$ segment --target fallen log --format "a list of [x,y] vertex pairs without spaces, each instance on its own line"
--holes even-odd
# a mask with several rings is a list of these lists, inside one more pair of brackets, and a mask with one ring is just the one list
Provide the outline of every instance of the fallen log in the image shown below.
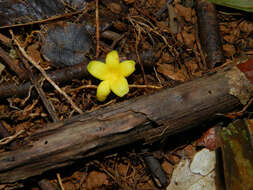
[[29,177],[41,174],[46,171],[57,168],[73,164],[76,160],[85,158],[118,147],[139,141],[143,143],[150,143],[165,137],[197,126],[207,120],[216,118],[218,113],[225,113],[234,109],[242,102],[246,102],[252,94],[253,90],[252,80],[246,77],[239,68],[236,66],[212,73],[202,78],[194,80],[172,88],[168,88],[151,95],[138,97],[101,109],[91,112],[79,115],[67,120],[51,124],[36,132],[25,140],[28,145],[18,150],[0,153],[0,183],[9,183],[25,179]]

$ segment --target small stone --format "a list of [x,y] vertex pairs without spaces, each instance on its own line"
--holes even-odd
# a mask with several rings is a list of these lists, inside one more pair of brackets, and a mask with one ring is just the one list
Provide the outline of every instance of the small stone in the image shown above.
[[190,168],[191,172],[196,174],[200,174],[204,176],[208,174],[215,169],[215,164],[216,160],[215,153],[214,151],[211,151],[205,148],[200,151],[196,153],[190,166]]

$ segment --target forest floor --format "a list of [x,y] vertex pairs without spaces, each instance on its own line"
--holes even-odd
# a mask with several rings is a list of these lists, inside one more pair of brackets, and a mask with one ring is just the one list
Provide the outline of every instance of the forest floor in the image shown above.
[[[40,72],[33,67],[27,68],[28,61],[20,51],[22,47],[31,59],[39,63],[44,71],[53,71],[63,67],[70,62],[75,64],[79,60],[73,60],[75,55],[65,56],[61,49],[53,55],[45,50],[47,41],[47,31],[56,30],[56,26],[63,27],[68,27],[70,23],[81,24],[89,31],[89,39],[83,48],[87,50],[85,57],[80,58],[81,62],[88,64],[88,60],[104,60],[107,53],[113,50],[118,50],[121,59],[132,59],[136,61],[136,71],[128,79],[129,84],[134,84],[127,95],[121,98],[112,94],[102,103],[96,100],[96,86],[100,83],[90,75],[57,83],[64,92],[74,101],[75,105],[85,113],[135,97],[154,93],[165,87],[173,87],[182,83],[196,79],[214,70],[206,64],[198,35],[197,14],[193,1],[189,0],[182,1],[176,0],[169,4],[164,0],[124,0],[120,1],[100,0],[98,9],[100,30],[99,47],[97,47],[96,24],[96,1],[88,1],[83,9],[78,13],[58,19],[15,27],[1,28],[0,33],[6,37],[0,37],[0,47],[14,60],[18,63],[25,63],[26,70],[31,70],[35,76]],[[60,189],[72,190],[85,189],[101,189],[150,190],[160,189],[154,180],[143,158],[142,145],[137,144],[118,148],[84,160],[73,165],[56,170],[49,171],[38,177],[30,178],[15,185],[5,184],[0,185],[0,189],[11,189],[20,185],[20,189],[29,189],[36,190],[41,188],[37,183],[39,179],[45,178]],[[30,88],[26,95],[20,96],[14,95],[0,99],[0,115],[1,127],[7,129],[9,135],[13,135],[23,131],[14,141],[19,148],[23,146],[23,139],[29,136],[46,124],[54,121],[47,111],[43,102],[37,94],[35,88]],[[217,7],[217,20],[220,33],[223,53],[225,58],[223,64],[230,64],[235,60],[247,57],[249,59],[253,57],[253,22],[250,16],[244,12],[222,7]],[[159,161],[166,175],[168,185],[174,168],[182,158],[193,158],[196,152],[206,146],[201,143],[204,133],[214,126],[214,124],[204,123],[202,127],[177,134],[150,145],[148,152]],[[56,90],[48,85],[42,80],[37,84],[41,85],[46,97],[52,104],[57,120],[64,120],[79,114],[71,105],[68,100]],[[21,84],[28,79],[20,73],[13,71],[11,67],[7,66],[1,70],[0,84],[10,83]],[[78,12],[79,9],[65,2],[65,12]],[[1,146],[0,152],[9,151],[16,148],[9,143]],[[56,32],[51,35],[58,35],[59,41],[67,38]],[[69,42],[69,46],[79,42],[79,38]],[[10,17],[7,24],[11,25],[16,24]],[[1,65],[6,65],[5,60],[1,60]],[[57,57],[54,59],[62,61],[52,61],[52,57]],[[21,44],[16,44],[14,38]]]

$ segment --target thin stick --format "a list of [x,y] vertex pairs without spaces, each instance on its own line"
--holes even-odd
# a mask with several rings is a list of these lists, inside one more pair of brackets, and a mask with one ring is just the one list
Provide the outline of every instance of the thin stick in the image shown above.
[[135,49],[138,63],[140,66],[142,73],[144,81],[144,84],[147,84],[147,80],[144,69],[143,65],[140,59],[139,52],[138,51],[139,39],[138,39],[141,32],[140,31],[139,29],[138,32],[139,35],[137,37],[137,35],[135,32],[136,36],[136,40]]
[[28,62],[21,54],[22,53],[18,51],[19,56],[21,57],[26,68],[31,82],[34,86],[42,101],[47,111],[54,122],[60,121],[59,120],[56,113],[53,105],[51,101],[47,99],[46,95],[42,88],[42,85],[39,84],[38,79],[36,79],[32,71],[32,67]]
[[65,190],[63,186],[61,178],[59,173],[57,173],[57,176],[58,182],[60,186],[61,190]]
[[16,39],[12,31],[10,29],[10,32],[12,35],[14,39],[14,41],[17,45],[19,49],[25,58],[36,67],[54,88],[68,100],[71,105],[78,113],[82,114],[84,112],[81,109],[76,106],[76,105],[68,95],[62,90],[60,88],[46,73],[44,69],[29,56],[21,46],[19,42]]
[[0,140],[0,146],[4,145],[9,143],[15,139],[20,135],[26,131],[23,130],[21,130],[14,135],[6,137]]
[[18,61],[10,57],[7,52],[5,52],[0,46],[0,56],[11,69],[11,70],[15,72],[20,79],[23,80],[28,79],[26,71],[19,63]]
[[195,36],[197,48],[199,51],[201,60],[203,65],[205,69],[207,69],[207,65],[203,50],[202,49],[200,42],[199,35],[198,36],[199,32],[198,26],[196,23],[194,27],[195,27]]
[[51,21],[58,20],[58,19],[70,17],[80,13],[82,13],[83,10],[79,10],[81,11],[71,12],[73,13],[67,13],[60,15],[53,16],[49,18],[41,20],[34,21],[26,23],[22,23],[4,26],[0,26],[0,29],[6,28],[10,28],[22,26],[32,25],[41,23],[45,23]]
[[164,88],[161,86],[147,85],[139,85],[133,84],[128,86],[130,87],[128,88],[145,88],[156,89],[160,89]]
[[96,48],[96,59],[99,55],[100,43],[100,38],[99,23],[99,10],[98,8],[99,4],[99,0],[96,0],[96,39],[97,43]]
[[30,79],[33,84],[34,84],[35,88],[41,99],[45,107],[53,121],[55,122],[59,121],[59,120],[56,113],[53,105],[51,101],[46,98],[46,95],[42,88],[36,80],[32,73],[31,74],[31,79]]
[[[131,84],[130,83],[129,88],[145,88],[156,89],[160,89],[164,88],[162,86],[146,85]],[[79,87],[74,89],[70,89],[68,92],[78,91],[82,89],[97,89],[97,85],[83,85]]]

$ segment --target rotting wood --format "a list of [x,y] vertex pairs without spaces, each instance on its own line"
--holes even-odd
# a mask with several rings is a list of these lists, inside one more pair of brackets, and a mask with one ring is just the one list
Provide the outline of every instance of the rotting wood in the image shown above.
[[216,17],[216,10],[214,5],[206,0],[197,0],[196,7],[198,18],[198,27],[202,48],[205,52],[207,54],[206,59],[207,66],[210,68],[214,68],[215,65],[221,63],[225,61],[225,60],[222,49],[222,45]]
[[[39,180],[38,184],[42,190],[55,190],[57,189],[50,181],[46,179],[41,179],[43,180]],[[9,137],[10,135],[10,134],[7,129],[3,126],[2,122],[0,120],[0,139],[2,139],[4,137]],[[15,142],[11,143],[10,142],[9,146],[14,149],[16,149],[18,146],[19,145]]]
[[[153,142],[165,137],[197,126],[207,120],[216,118],[218,113],[225,113],[234,109],[241,104],[237,97],[230,94],[231,88],[245,89],[252,95],[252,86],[246,77],[242,75],[240,70],[236,67],[228,68],[205,77],[171,88],[167,88],[149,96],[142,96],[94,111],[76,116],[68,120],[62,121],[46,126],[26,139],[24,144],[28,143],[29,145],[18,150],[6,152],[0,154],[0,183],[9,183],[28,178],[42,173],[49,170],[73,164],[76,160],[85,158],[118,147],[139,141],[145,144]],[[230,78],[240,78],[242,82],[235,86],[231,86],[229,82]]]

